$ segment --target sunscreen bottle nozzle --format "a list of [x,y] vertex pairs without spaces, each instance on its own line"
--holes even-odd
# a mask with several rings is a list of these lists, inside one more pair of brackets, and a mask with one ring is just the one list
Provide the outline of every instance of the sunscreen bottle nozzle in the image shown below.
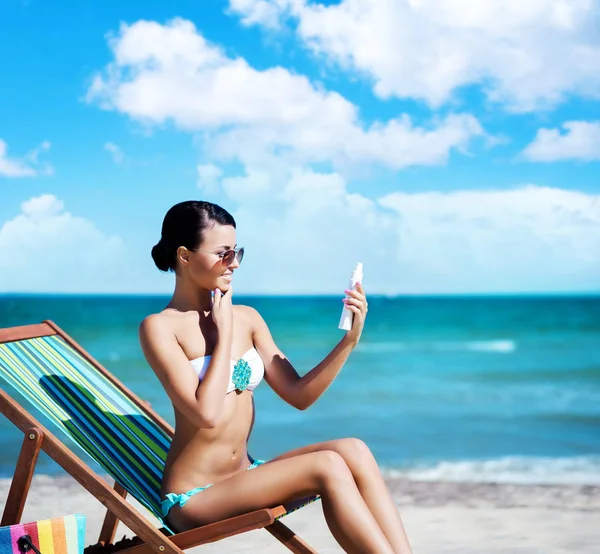
[[359,282],[361,281],[363,273],[363,264],[360,262],[358,262],[353,272],[352,276],[352,280],[355,280]]

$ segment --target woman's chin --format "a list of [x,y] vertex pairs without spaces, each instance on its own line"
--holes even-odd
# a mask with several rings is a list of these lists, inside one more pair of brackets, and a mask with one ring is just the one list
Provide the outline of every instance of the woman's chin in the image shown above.
[[228,291],[231,286],[231,280],[222,277],[218,279],[217,283],[217,287],[223,292]]

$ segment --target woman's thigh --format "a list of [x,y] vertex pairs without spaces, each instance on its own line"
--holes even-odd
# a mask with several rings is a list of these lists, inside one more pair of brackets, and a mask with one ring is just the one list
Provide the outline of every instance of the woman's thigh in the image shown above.
[[315,494],[321,494],[324,480],[327,475],[352,479],[351,474],[343,459],[336,453],[329,450],[304,454],[285,459],[270,461],[251,470],[244,470],[215,484],[191,497],[184,507],[174,506],[169,513],[168,523],[180,531],[267,507],[273,507],[294,500]]
[[282,460],[305,454],[323,451],[332,451],[338,453],[344,460],[353,473],[360,469],[372,469],[377,466],[376,462],[369,448],[364,442],[359,439],[353,438],[342,438],[313,444],[297,448],[275,457],[272,461]]

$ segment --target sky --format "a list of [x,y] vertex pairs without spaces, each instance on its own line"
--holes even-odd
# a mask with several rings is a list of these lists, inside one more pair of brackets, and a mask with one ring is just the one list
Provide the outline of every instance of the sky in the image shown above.
[[192,199],[213,201],[231,212],[237,223],[237,242],[247,253],[233,280],[235,294],[342,294],[356,262],[363,262],[366,294],[600,293],[600,0],[345,0],[334,2],[299,0],[195,0],[98,2],[5,0],[0,5],[0,223],[0,293],[171,293],[175,276],[156,270],[149,252],[160,237],[163,216],[174,203]]

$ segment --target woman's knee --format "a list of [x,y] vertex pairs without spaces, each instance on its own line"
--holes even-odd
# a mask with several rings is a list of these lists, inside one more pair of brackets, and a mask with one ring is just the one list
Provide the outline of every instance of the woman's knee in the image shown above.
[[356,438],[346,438],[340,440],[340,452],[349,464],[357,464],[360,466],[367,465],[375,462],[374,456],[366,443],[360,439]]
[[314,469],[318,480],[325,485],[337,480],[349,480],[353,478],[350,470],[345,460],[338,452],[331,450],[325,450],[314,453],[315,460]]

